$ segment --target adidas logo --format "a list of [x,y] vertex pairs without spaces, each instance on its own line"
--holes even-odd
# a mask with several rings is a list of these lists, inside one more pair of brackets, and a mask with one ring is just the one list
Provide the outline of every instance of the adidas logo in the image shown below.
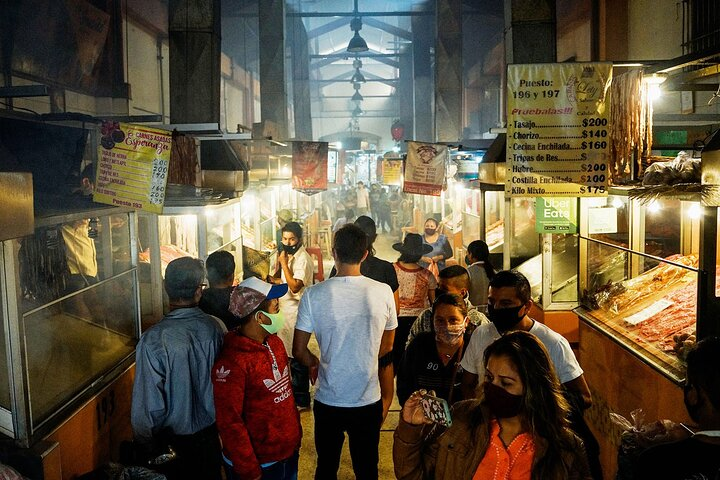
[[290,381],[289,368],[286,366],[282,373],[283,374],[275,374],[273,379],[264,379],[263,382],[270,392],[279,393],[288,388]]
[[216,370],[215,374],[216,376],[216,380],[219,382],[224,382],[226,381],[226,377],[230,374],[231,370],[226,370],[223,365],[220,368]]

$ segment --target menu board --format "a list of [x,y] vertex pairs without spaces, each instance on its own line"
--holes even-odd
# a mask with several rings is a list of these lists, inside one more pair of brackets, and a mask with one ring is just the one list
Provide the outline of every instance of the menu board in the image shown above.
[[570,63],[564,64],[508,65],[507,156],[506,194],[512,197],[555,196],[606,196],[608,191],[609,173],[608,159],[609,145],[609,93],[612,71],[611,63]]
[[95,190],[93,196],[95,202],[118,206],[125,206],[156,213],[162,213],[172,141],[171,133],[163,130],[114,122],[105,122],[102,126],[101,144],[98,148],[98,168],[96,174]]

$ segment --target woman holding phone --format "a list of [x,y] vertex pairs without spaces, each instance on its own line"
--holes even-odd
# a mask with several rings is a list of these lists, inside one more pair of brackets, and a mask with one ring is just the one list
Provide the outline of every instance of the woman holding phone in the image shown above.
[[421,400],[427,394],[422,389],[412,394],[402,409],[400,422],[394,434],[393,456],[396,478],[401,479],[483,479],[542,480],[591,479],[585,451],[580,440],[569,430],[567,419],[569,407],[561,392],[561,387],[545,349],[535,336],[523,331],[515,331],[506,334],[487,347],[484,358],[486,374],[481,398],[456,403],[452,410],[452,426],[444,430],[432,424],[423,410]]
[[466,302],[461,296],[453,294],[443,294],[436,298],[432,306],[433,324],[434,329],[430,332],[422,332],[412,339],[404,353],[397,376],[397,393],[399,402],[402,406],[412,393],[418,389],[435,390],[438,396],[451,404],[456,400],[461,400],[460,381],[463,369],[460,365],[465,346],[470,338],[465,338],[468,321],[468,310]]

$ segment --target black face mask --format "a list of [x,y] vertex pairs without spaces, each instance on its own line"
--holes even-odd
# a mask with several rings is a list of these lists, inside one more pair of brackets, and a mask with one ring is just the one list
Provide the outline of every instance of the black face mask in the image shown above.
[[285,251],[288,255],[292,255],[295,254],[300,247],[302,245],[299,243],[295,245],[290,245],[280,244],[279,246],[279,250],[280,252]]
[[488,306],[488,316],[490,320],[495,326],[499,333],[503,333],[511,330],[519,323],[523,316],[518,316],[524,305],[519,306],[499,309],[495,309],[493,305],[489,303]]
[[522,408],[522,404],[523,396],[511,394],[501,387],[485,381],[483,384],[484,401],[492,413],[498,418],[509,418],[517,416],[520,412]]
[[471,264],[471,259],[466,255],[464,259],[467,266],[470,266]]
[[425,228],[425,230],[424,231],[426,235],[431,236],[435,234],[436,233],[436,229],[430,228]]

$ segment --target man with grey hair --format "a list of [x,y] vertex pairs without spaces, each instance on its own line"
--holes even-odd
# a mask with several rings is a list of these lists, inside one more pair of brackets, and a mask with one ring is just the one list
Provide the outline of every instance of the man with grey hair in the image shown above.
[[131,420],[135,440],[151,460],[163,464],[155,466],[169,479],[220,479],[221,458],[219,441],[216,427],[211,370],[222,343],[225,328],[217,318],[206,314],[198,306],[206,274],[202,260],[184,257],[169,263],[165,273],[164,286],[169,298],[170,311],[161,321],[142,334],[136,349],[136,370],[132,397]]

